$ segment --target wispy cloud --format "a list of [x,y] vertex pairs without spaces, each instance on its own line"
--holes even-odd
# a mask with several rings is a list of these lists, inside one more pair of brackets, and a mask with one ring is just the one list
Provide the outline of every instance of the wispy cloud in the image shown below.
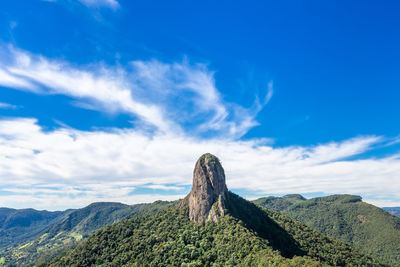
[[0,102],[0,109],[17,109],[18,107],[18,106],[7,103]]
[[0,85],[7,87],[17,88],[17,89],[21,88],[28,89],[28,88],[32,90],[35,88],[35,85],[26,80],[19,77],[14,77],[16,76],[3,69],[0,69]]
[[[396,144],[399,140],[390,140],[377,136],[362,136],[347,140],[312,146],[292,146],[281,148],[273,148],[266,139],[253,139],[241,142],[240,137],[257,124],[256,116],[271,99],[273,92],[272,82],[265,88],[264,97],[256,98],[252,106],[247,108],[225,101],[215,85],[214,74],[205,64],[194,64],[185,59],[181,62],[133,61],[126,67],[107,66],[101,63],[84,66],[77,66],[65,61],[51,59],[14,48],[2,46],[0,50],[0,85],[37,94],[62,94],[70,97],[72,104],[102,112],[130,114],[135,120],[135,125],[147,126],[127,129],[117,129],[82,131],[60,124],[60,128],[50,131],[44,131],[35,118],[0,119],[0,206],[48,208],[53,209],[64,207],[62,202],[77,207],[96,201],[118,201],[128,203],[178,198],[182,195],[140,194],[134,189],[140,187],[166,191],[181,190],[191,184],[193,166],[198,156],[206,152],[214,153],[220,157],[226,169],[228,188],[263,194],[306,193],[315,192],[359,194],[376,203],[400,202],[400,154],[377,159],[371,158],[355,160],[350,158],[380,146]],[[4,108],[9,108],[8,103],[2,103]]]
[[177,186],[163,185],[151,184],[153,185],[148,185],[144,187],[152,189],[169,190],[182,190],[185,188]]
[[[34,193],[34,189],[28,193],[11,195],[4,196],[0,195],[0,205],[4,204],[8,207],[21,208],[27,208],[25,207],[52,210],[63,210],[73,208],[80,208],[95,202],[116,202],[132,204],[145,203],[150,203],[156,200],[172,201],[183,198],[185,195],[173,195],[155,194],[123,195],[119,194],[117,189],[112,196],[104,196],[88,195],[84,198],[77,198],[79,197],[72,198],[63,194],[51,195],[47,194],[43,195]],[[101,191],[104,188],[100,188]]]
[[[308,147],[294,146],[275,148],[257,140],[237,141],[226,139],[201,139],[180,135],[159,133],[151,136],[133,129],[112,129],[100,131],[81,131],[64,127],[51,131],[44,131],[34,119],[0,119],[0,206],[48,208],[53,209],[64,207],[57,199],[61,199],[70,205],[77,207],[96,201],[120,201],[126,203],[133,203],[163,199],[175,199],[169,195],[138,194],[134,189],[140,187],[148,187],[161,190],[175,190],[191,184],[194,163],[203,152],[210,152],[219,156],[225,169],[229,188],[235,190],[246,190],[258,195],[266,194],[305,193],[313,192],[359,194],[375,203],[400,200],[400,194],[398,190],[400,186],[400,154],[377,159],[345,160],[349,157],[364,153],[383,141],[383,138],[372,136],[359,137],[348,140]],[[18,202],[18,198],[26,202]],[[173,197],[179,198],[180,194]]]
[[[121,7],[118,1],[116,0],[71,0],[74,1],[79,2],[87,7],[92,8],[98,8],[103,7],[110,8],[114,10],[115,10]],[[41,1],[48,2],[60,2],[60,0],[43,0]]]
[[116,10],[114,9],[118,9],[120,6],[119,2],[116,0],[77,0],[80,2],[85,5],[89,7],[106,7]]
[[10,47],[2,49],[7,51],[7,59],[0,66],[0,85],[41,94],[63,94],[73,97],[80,107],[88,107],[102,111],[131,113],[141,121],[154,127],[159,131],[176,133],[189,129],[191,133],[200,135],[204,133],[216,135],[223,133],[231,138],[239,138],[257,124],[255,117],[272,96],[272,84],[268,86],[266,99],[261,104],[257,98],[253,107],[247,108],[231,103],[225,103],[215,85],[214,74],[203,64],[190,64],[186,59],[181,62],[166,63],[155,60],[147,61],[133,61],[127,68],[105,66],[104,64],[95,64],[79,68],[67,62],[49,59]]

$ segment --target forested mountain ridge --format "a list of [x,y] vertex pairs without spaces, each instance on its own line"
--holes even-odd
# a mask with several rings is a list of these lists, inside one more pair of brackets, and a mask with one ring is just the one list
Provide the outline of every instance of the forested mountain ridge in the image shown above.
[[63,217],[68,211],[61,212],[61,211],[52,212],[46,211],[40,211],[32,209],[20,209],[0,208],[0,248],[6,246],[20,242],[34,236],[46,227],[51,224],[57,221],[62,219]]
[[43,262],[39,266],[228,266],[238,265],[253,266],[384,266],[372,258],[364,256],[348,245],[319,233],[285,215],[269,210],[263,209],[229,192],[227,196],[227,205],[226,214],[220,217],[218,223],[211,221],[201,224],[190,221],[188,208],[178,208],[174,207],[161,211],[154,215],[124,220],[112,225],[106,226],[84,241],[75,249],[50,262]]
[[[65,212],[63,219],[55,223],[43,230],[41,234],[30,240],[22,243],[18,246],[3,252],[6,257],[2,259],[6,262],[6,266],[32,266],[41,258],[42,262],[65,250],[78,244],[90,234],[102,226],[114,221],[118,221],[118,216],[128,218],[137,216],[153,214],[165,208],[175,206],[177,202],[166,202],[158,201],[151,204],[140,204],[130,206],[118,203],[94,203],[82,209],[76,210],[69,210]],[[300,195],[290,195],[282,198],[273,197],[263,198],[254,202],[263,203],[267,202],[276,207],[276,203],[298,203],[306,200]],[[353,203],[358,202],[360,198],[355,197],[351,198]],[[337,195],[330,200],[337,199]],[[103,220],[103,224],[98,222]],[[108,216],[110,213],[115,215]],[[273,212],[267,209],[267,212]],[[247,216],[252,217],[248,213]],[[129,214],[128,210],[132,211]],[[3,215],[5,213],[3,208]]]
[[204,154],[197,162],[194,170],[192,191],[178,205],[161,211],[153,215],[125,220],[102,228],[74,249],[50,262],[42,262],[39,266],[227,266],[239,265],[251,266],[384,266],[377,261],[360,253],[349,245],[331,238],[315,231],[283,214],[262,208],[234,194],[227,190],[224,171],[218,159],[210,154]]
[[370,204],[363,202],[360,196],[346,195],[336,195],[314,198],[306,200],[298,197],[294,202],[292,195],[281,197],[272,197],[257,199],[253,203],[282,212],[295,219],[306,224],[306,225],[323,233],[351,244],[365,253],[366,253],[389,263],[393,266],[400,266],[400,218],[396,217],[381,209]]
[[88,206],[81,209],[63,211],[60,216],[43,227],[33,235],[18,242],[11,243],[0,248],[0,258],[4,265],[9,266],[32,266],[40,259],[44,260],[51,258],[67,249],[72,248],[103,226],[117,222],[122,219],[151,214],[155,213],[161,209],[173,204],[173,202],[157,201],[150,204],[145,204],[127,205],[119,203],[105,202],[93,203]]

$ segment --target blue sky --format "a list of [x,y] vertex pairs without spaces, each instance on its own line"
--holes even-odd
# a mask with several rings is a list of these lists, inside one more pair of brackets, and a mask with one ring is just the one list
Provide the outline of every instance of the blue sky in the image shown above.
[[116,201],[134,203],[183,197],[190,189],[194,162],[202,153],[211,152],[220,157],[226,170],[228,187],[246,197],[300,193],[310,197],[338,193],[358,194],[371,203],[381,206],[400,206],[400,142],[399,103],[400,97],[399,4],[394,1],[341,1],[246,1],[204,1],[197,3],[189,1],[60,0],[7,0],[0,3],[0,206],[57,209],[80,207],[95,201]]

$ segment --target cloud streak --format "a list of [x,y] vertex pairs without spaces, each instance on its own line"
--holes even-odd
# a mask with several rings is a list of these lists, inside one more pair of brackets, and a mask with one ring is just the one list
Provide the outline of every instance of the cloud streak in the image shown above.
[[90,8],[95,8],[104,7],[109,8],[113,10],[116,10],[121,7],[120,6],[119,2],[116,0],[77,0],[81,3],[86,6]]
[[[162,133],[150,136],[133,129],[115,129],[92,131],[81,131],[69,128],[61,128],[51,131],[44,131],[37,123],[36,119],[0,119],[0,206],[22,207],[33,206],[37,208],[57,209],[64,206],[56,199],[60,199],[76,207],[88,204],[94,201],[116,201],[131,203],[161,199],[175,199],[183,196],[186,192],[179,191],[191,184],[194,163],[201,154],[209,151],[219,156],[225,169],[229,188],[235,190],[244,190],[258,194],[276,194],[322,192],[327,194],[340,193],[359,194],[373,202],[386,203],[400,199],[399,189],[400,185],[400,154],[377,159],[346,160],[346,158],[364,153],[386,140],[382,137],[370,136],[358,137],[353,139],[308,147],[294,146],[275,148],[258,140],[238,141],[227,139],[203,139]],[[177,194],[143,194],[136,190],[140,187],[168,191],[178,190]],[[27,202],[16,201],[19,197]]]
[[118,9],[120,6],[117,0],[80,0],[78,1],[85,5],[89,7],[102,7],[100,6],[108,7],[112,9]]
[[8,55],[0,66],[0,85],[41,94],[63,94],[76,99],[79,106],[114,113],[129,113],[140,121],[164,133],[180,133],[188,130],[195,135],[223,135],[232,138],[239,138],[257,124],[255,117],[272,96],[272,86],[268,87],[267,99],[264,103],[255,105],[251,108],[247,108],[231,103],[224,102],[215,85],[214,72],[208,70],[205,64],[190,64],[186,59],[181,62],[166,63],[155,60],[147,61],[132,61],[129,67],[124,68],[118,67],[111,68],[102,64],[95,64],[85,67],[77,67],[67,62],[49,59],[10,47],[3,47],[3,53]]
[[[102,7],[109,8],[113,10],[116,10],[121,7],[120,6],[119,2],[116,0],[77,0],[75,1],[79,2],[89,8],[98,8]],[[43,0],[41,1],[50,2],[56,2],[60,0]]]
[[[149,202],[159,199],[170,200],[182,197],[191,183],[193,166],[198,157],[205,152],[213,153],[221,158],[226,171],[228,187],[234,190],[243,190],[253,195],[323,192],[327,194],[338,193],[360,194],[373,203],[400,203],[400,154],[379,158],[349,159],[380,146],[387,146],[398,143],[398,139],[390,140],[377,136],[362,136],[343,141],[311,146],[290,146],[276,149],[265,139],[239,140],[246,132],[257,124],[256,116],[274,95],[272,82],[267,86],[264,99],[256,98],[254,104],[249,108],[226,102],[216,87],[213,72],[205,64],[191,64],[186,58],[181,62],[163,62],[156,60],[130,62],[128,67],[112,67],[99,63],[86,66],[77,66],[65,61],[51,59],[4,45],[0,50],[0,86],[46,95],[56,94],[71,97],[71,103],[77,106],[102,112],[130,114],[134,124],[133,128],[83,131],[61,125],[57,130],[45,131],[35,118],[18,118],[0,119],[0,206],[56,209],[69,207],[79,207],[95,201],[116,201],[128,203]],[[146,188],[155,192],[151,194],[141,192],[139,188]],[[10,104],[0,102],[0,108],[11,108]]]
[[19,106],[13,105],[8,103],[0,102],[0,109],[17,109],[18,107]]

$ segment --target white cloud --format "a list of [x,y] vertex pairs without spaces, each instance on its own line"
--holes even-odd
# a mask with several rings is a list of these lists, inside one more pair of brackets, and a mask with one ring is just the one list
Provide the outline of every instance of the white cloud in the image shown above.
[[55,195],[39,196],[23,194],[24,195],[0,196],[0,204],[6,203],[4,206],[18,208],[35,207],[40,210],[43,209],[52,210],[56,207],[57,210],[64,210],[74,208],[81,208],[95,202],[116,202],[133,204],[148,203],[158,200],[171,201],[183,198],[183,195],[172,195],[150,194],[145,194],[126,196],[120,196],[117,194],[112,197],[96,197],[74,198],[66,196]]
[[178,133],[189,130],[193,135],[200,135],[204,133],[222,134],[231,138],[238,138],[244,135],[248,130],[256,125],[255,117],[272,96],[272,86],[269,84],[266,100],[261,104],[257,102],[253,107],[247,109],[237,105],[224,102],[215,85],[214,73],[208,70],[205,64],[196,64],[192,65],[187,61],[171,63],[164,63],[156,60],[148,61],[133,61],[130,68],[123,69],[119,67],[112,68],[99,64],[79,68],[63,61],[52,60],[13,48],[3,48],[7,53],[8,57],[0,66],[0,85],[41,94],[62,94],[75,98],[75,105],[101,111],[129,113],[137,117],[140,121],[152,126],[158,131]]
[[[95,201],[116,201],[128,203],[149,202],[158,199],[175,199],[183,196],[139,194],[135,189],[141,186],[158,190],[180,190],[191,184],[193,164],[202,153],[209,152],[220,157],[225,168],[229,188],[264,194],[308,193],[312,192],[360,194],[374,203],[400,203],[400,154],[379,159],[348,160],[377,146],[395,144],[399,140],[389,141],[377,136],[364,136],[342,141],[305,147],[297,146],[274,148],[268,144],[268,139],[237,140],[257,124],[256,115],[270,100],[273,94],[272,81],[268,86],[263,101],[257,98],[252,107],[248,108],[225,102],[215,85],[214,74],[203,64],[191,64],[187,61],[170,63],[156,61],[134,61],[126,68],[116,67],[112,68],[101,64],[78,67],[64,61],[54,60],[9,47],[0,49],[0,85],[37,94],[61,94],[71,97],[74,105],[104,112],[130,114],[142,124],[156,129],[149,134],[142,128],[81,131],[62,125],[57,130],[44,131],[34,118],[0,119],[0,206],[45,208],[54,209],[67,207],[79,207]],[[201,134],[214,133],[213,138],[203,139]],[[11,104],[0,103],[0,107],[6,108]]]
[[18,107],[18,106],[7,103],[0,102],[0,109],[17,109]]
[[395,201],[387,199],[380,200],[370,199],[366,198],[368,199],[363,199],[363,201],[376,206],[381,207],[400,207],[400,201]]
[[154,185],[148,185],[144,187],[152,189],[169,190],[182,190],[185,188],[183,187],[176,186],[162,185],[156,185],[152,184]]
[[80,2],[85,5],[89,7],[106,7],[116,10],[114,9],[118,9],[120,6],[117,0],[77,0]]
[[384,140],[380,137],[368,136],[355,138],[341,142],[316,145],[311,147],[290,146],[283,148],[274,148],[258,140],[240,141],[225,139],[200,139],[168,133],[161,133],[150,136],[133,129],[110,129],[106,131],[80,131],[69,128],[62,128],[52,131],[43,131],[35,119],[2,119],[0,125],[0,206],[45,208],[54,209],[65,207],[64,203],[68,203],[69,207],[79,207],[94,201],[118,201],[126,203],[148,202],[160,199],[176,199],[183,196],[139,194],[135,189],[139,187],[148,187],[161,190],[175,190],[191,184],[194,164],[198,157],[205,152],[210,152],[220,157],[226,172],[228,188],[236,190],[253,190],[258,194],[276,194],[322,192],[328,194],[339,193],[360,194],[375,204],[390,200],[394,203],[400,199],[400,154],[378,159],[346,160],[346,158],[366,152]]
[[2,69],[0,69],[0,85],[2,86],[16,88],[28,88],[32,90],[36,89],[35,88],[35,86],[29,82],[24,79],[19,77],[15,77],[15,75],[13,75]]

